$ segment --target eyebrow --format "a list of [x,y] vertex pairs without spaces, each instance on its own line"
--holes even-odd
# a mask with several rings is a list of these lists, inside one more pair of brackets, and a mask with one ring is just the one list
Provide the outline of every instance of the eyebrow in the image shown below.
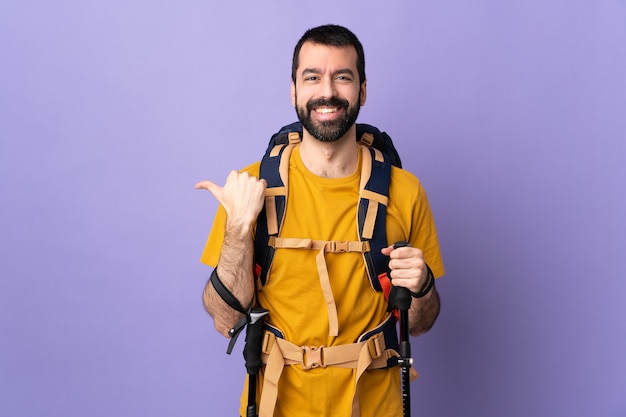
[[[320,74],[324,72],[321,69],[317,68],[305,68],[302,73],[301,75],[304,76],[308,74]],[[331,75],[349,74],[351,77],[354,77],[354,73],[351,69],[347,68],[343,68],[336,71]]]

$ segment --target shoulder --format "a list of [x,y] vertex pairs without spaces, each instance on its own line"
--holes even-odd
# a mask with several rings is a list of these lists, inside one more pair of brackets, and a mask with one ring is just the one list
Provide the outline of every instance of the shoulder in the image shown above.
[[245,172],[253,176],[258,177],[260,172],[260,160],[256,162],[251,164],[247,166],[240,170],[240,172]]
[[418,178],[411,172],[395,166],[392,166],[390,188],[390,193],[398,192],[399,193],[404,193],[416,196],[423,192],[422,184]]

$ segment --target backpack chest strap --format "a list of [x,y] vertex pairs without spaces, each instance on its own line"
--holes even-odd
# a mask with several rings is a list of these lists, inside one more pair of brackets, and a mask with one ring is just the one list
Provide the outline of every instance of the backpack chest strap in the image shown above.
[[366,241],[362,242],[358,241],[330,241],[316,240],[305,238],[285,238],[270,236],[268,241],[268,245],[275,249],[280,248],[299,249],[318,250],[322,250],[327,253],[357,252],[362,253],[370,251],[370,244]]
[[337,336],[339,331],[336,302],[335,302],[325,258],[325,253],[336,253],[355,252],[364,253],[370,250],[369,242],[349,241],[325,241],[309,239],[293,238],[283,238],[271,236],[267,244],[274,249],[283,248],[313,250],[319,251],[316,257],[316,263],[321,287],[327,309],[329,326],[329,336]]

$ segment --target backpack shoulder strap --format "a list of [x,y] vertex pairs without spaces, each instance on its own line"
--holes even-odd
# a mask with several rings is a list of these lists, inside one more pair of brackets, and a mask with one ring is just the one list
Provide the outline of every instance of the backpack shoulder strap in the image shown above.
[[260,165],[260,178],[265,179],[267,183],[264,206],[257,220],[254,243],[255,251],[255,272],[260,285],[266,284],[275,249],[268,244],[270,237],[277,237],[280,231],[286,211],[288,188],[288,170],[290,155],[296,144],[301,141],[301,132],[286,130],[286,127],[272,137]]
[[357,225],[360,240],[369,242],[371,250],[362,252],[372,288],[379,292],[385,290],[378,277],[387,275],[388,270],[388,259],[381,253],[381,249],[387,246],[386,225],[386,211],[388,203],[392,164],[387,156],[377,149],[370,147],[362,147],[362,166],[359,202],[357,214]]
[[361,143],[370,147],[380,150],[383,154],[387,155],[392,165],[402,168],[402,165],[400,157],[389,135],[385,132],[380,131],[378,128],[367,124],[357,124],[357,140]]

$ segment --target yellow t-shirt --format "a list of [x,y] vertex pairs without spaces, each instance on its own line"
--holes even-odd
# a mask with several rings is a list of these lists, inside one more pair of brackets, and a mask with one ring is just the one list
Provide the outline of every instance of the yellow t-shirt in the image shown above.
[[[276,249],[269,280],[258,294],[258,302],[270,312],[266,321],[282,331],[286,340],[301,346],[331,346],[354,343],[360,335],[374,328],[381,323],[386,315],[387,304],[382,293],[372,290],[361,253],[356,252],[338,253],[327,253],[325,257],[333,294],[337,308],[339,336],[329,337],[328,315],[315,259],[317,251],[298,249]],[[336,179],[318,177],[307,170],[296,147],[291,155],[289,171],[289,189],[286,214],[281,237],[300,238],[328,241],[358,241],[356,214],[359,192],[360,169],[347,177]],[[355,370],[335,367],[317,368],[306,371],[298,365],[286,366],[281,376],[275,416],[349,416],[351,411]],[[407,241],[424,252],[425,259],[436,278],[444,274],[435,227],[426,196],[418,179],[409,172],[393,167],[392,172],[386,222],[388,242]],[[395,368],[367,371],[359,380],[359,398],[362,417],[396,417],[402,412],[399,370]],[[216,266],[224,236],[225,212],[220,206],[201,261],[211,266]],[[259,176],[259,162],[244,169],[252,175]],[[245,387],[242,399],[242,416],[248,401]]]

